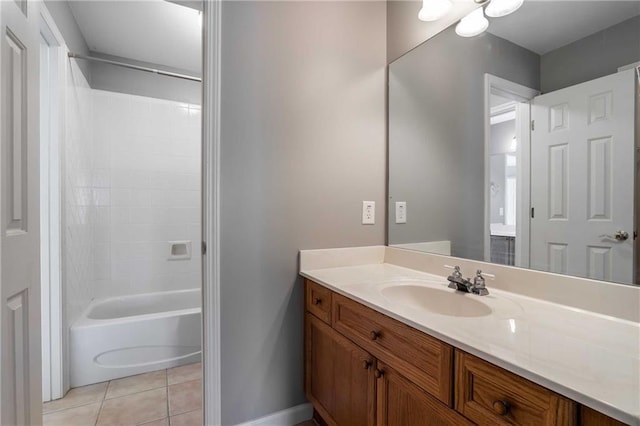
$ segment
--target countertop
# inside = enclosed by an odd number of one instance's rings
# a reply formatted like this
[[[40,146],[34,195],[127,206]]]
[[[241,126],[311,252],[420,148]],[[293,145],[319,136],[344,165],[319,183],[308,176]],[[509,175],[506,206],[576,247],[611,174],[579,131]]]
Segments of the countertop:
[[[448,283],[445,277],[383,262],[377,263],[320,268],[317,263],[309,262],[310,270],[301,264],[301,275],[415,328],[596,410],[631,425],[640,426],[640,324],[634,322],[492,288],[491,281],[486,282],[491,294],[483,297],[460,293],[460,297],[478,298],[493,309],[491,315],[476,317],[460,317],[437,314],[417,306],[390,300],[380,291],[391,285],[408,283],[446,289]]]

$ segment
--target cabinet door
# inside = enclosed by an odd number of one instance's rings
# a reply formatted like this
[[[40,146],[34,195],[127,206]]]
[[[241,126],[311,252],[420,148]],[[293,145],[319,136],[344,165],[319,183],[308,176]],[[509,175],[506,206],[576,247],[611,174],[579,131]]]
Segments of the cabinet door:
[[[374,361],[371,355],[339,334],[313,315],[306,313],[305,318],[305,389],[307,397],[326,422],[330,425],[361,426],[372,426],[375,421],[375,379],[373,375]]]
[[[440,426],[473,425],[471,423],[455,411],[436,399],[383,363],[379,362],[374,373],[377,378],[377,426]]]

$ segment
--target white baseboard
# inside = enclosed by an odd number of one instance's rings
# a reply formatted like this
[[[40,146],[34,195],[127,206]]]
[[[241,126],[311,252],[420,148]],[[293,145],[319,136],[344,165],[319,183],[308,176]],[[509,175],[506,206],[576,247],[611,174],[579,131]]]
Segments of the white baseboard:
[[[297,424],[311,419],[313,414],[312,404],[306,403],[273,413],[266,416],[243,423],[235,426],[293,426]]]

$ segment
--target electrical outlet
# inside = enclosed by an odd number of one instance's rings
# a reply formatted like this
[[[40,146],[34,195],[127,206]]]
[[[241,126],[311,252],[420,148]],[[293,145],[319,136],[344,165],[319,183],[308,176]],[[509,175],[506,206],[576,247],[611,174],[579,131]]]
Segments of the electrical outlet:
[[[398,224],[403,224],[407,222],[406,202],[396,202],[395,205],[395,223]]]
[[[375,201],[363,201],[362,214],[362,224],[375,224]]]

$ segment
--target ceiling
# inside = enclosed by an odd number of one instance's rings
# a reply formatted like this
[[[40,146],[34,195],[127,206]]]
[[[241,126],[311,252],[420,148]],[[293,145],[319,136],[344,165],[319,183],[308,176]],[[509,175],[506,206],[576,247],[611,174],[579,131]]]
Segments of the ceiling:
[[[568,0],[560,1],[526,0],[521,8],[511,15],[501,18],[490,18],[490,24],[488,32],[542,55],[640,14],[640,0],[619,1],[601,0]]]
[[[202,37],[201,15],[199,11],[175,3],[161,0],[122,1],[77,0],[69,2],[74,16],[91,51],[107,54],[189,71],[200,74],[202,53],[201,43]]]

